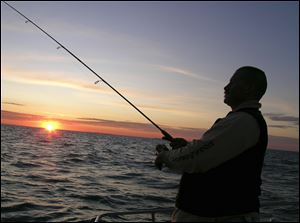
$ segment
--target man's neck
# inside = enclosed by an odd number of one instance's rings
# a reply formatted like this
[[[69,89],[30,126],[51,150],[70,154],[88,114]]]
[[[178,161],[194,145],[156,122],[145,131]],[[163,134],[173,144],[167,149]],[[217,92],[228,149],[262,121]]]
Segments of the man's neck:
[[[230,108],[232,108],[232,111],[236,111],[243,108],[260,108],[261,106],[261,105],[258,101],[254,100],[251,100],[243,102],[236,106]]]

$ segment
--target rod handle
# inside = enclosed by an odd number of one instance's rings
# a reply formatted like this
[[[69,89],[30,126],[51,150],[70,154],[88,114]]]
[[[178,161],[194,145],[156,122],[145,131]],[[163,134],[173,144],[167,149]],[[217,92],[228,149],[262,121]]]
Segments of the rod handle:
[[[173,141],[173,137],[168,133],[164,130],[161,130],[161,133],[165,136],[163,137],[162,138],[162,139],[172,142]]]

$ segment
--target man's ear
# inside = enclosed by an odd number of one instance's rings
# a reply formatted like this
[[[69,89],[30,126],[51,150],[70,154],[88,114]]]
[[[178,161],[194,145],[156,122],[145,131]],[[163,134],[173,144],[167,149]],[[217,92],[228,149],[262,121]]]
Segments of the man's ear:
[[[256,93],[257,90],[254,84],[250,84],[246,86],[245,85],[244,92],[245,94],[249,96],[252,96],[256,94],[257,92]]]

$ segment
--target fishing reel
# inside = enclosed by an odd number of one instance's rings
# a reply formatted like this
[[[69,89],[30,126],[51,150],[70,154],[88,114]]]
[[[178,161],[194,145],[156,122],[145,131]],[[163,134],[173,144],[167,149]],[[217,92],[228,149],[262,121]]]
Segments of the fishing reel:
[[[174,138],[168,133],[164,130],[161,130],[161,132],[164,136],[161,138],[164,140],[170,141],[170,145],[172,149],[176,149],[186,146],[188,142],[183,138]]]
[[[173,150],[181,148],[187,145],[187,141],[185,139],[181,138],[174,138],[176,139],[172,139],[174,140],[169,143],[171,144],[169,144],[172,149]],[[163,144],[160,144],[156,146],[156,151],[159,153],[163,151],[169,151],[168,147],[167,146]]]

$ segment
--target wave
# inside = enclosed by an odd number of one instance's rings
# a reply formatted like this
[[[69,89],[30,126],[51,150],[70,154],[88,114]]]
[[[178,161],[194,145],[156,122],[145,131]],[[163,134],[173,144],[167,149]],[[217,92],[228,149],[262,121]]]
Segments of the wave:
[[[166,170],[158,171],[154,166],[155,153],[154,149],[159,140],[145,139],[73,132],[61,132],[59,137],[47,138],[34,129],[1,126],[1,221],[61,221],[76,221],[90,219],[102,211],[123,211],[141,208],[166,207],[174,206],[176,196],[180,179],[179,175]],[[263,171],[262,182],[261,209],[263,217],[277,221],[299,221],[299,169],[298,154],[267,150],[266,159]]]
[[[17,163],[12,163],[13,166],[20,168],[37,168],[41,167],[41,165],[34,163],[31,161],[32,162],[20,161],[15,162]]]

